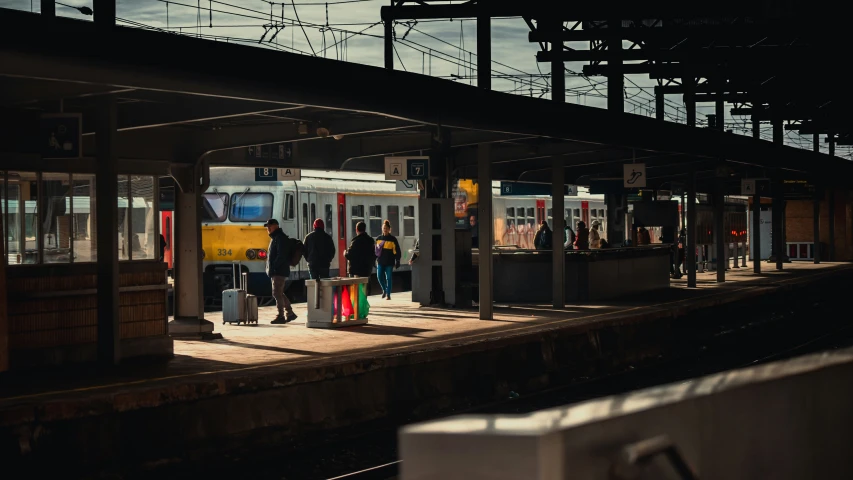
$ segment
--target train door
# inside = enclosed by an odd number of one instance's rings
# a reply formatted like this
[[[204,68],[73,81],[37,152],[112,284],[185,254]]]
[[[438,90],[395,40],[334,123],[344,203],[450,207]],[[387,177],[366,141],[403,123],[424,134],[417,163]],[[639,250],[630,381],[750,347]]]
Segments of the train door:
[[[347,245],[346,196],[342,193],[337,193],[337,227],[336,229],[338,246],[337,250],[340,252],[346,251]],[[343,277],[347,275],[347,261],[344,255],[338,255],[339,261],[339,275]]]
[[[536,221],[535,225],[539,225],[542,221],[547,221],[545,209],[545,200],[536,200],[536,216],[535,214]],[[549,224],[549,228],[553,226]]]
[[[581,218],[584,223],[589,229],[590,225],[591,227],[590,222],[589,201],[581,201]]]
[[[299,231],[297,238],[304,241],[304,238],[313,231],[313,225],[314,221],[317,217],[317,196],[316,192],[305,192],[300,195]],[[307,261],[303,258],[300,262],[300,270],[307,271],[308,269]]]

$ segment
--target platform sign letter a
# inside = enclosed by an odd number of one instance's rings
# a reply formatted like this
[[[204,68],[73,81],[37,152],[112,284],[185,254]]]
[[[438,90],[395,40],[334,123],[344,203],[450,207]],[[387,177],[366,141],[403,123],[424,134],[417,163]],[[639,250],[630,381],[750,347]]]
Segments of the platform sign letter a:
[[[402,175],[402,164],[397,163],[393,163],[392,166],[392,175],[399,176],[397,175]]]

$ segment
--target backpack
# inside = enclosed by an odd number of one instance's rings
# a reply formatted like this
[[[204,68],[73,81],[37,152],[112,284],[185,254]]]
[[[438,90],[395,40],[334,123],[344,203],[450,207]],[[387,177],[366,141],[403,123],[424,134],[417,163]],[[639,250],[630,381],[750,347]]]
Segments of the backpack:
[[[288,237],[288,249],[290,253],[291,257],[289,262],[291,267],[297,266],[302,258],[304,246],[303,242],[295,238]]]

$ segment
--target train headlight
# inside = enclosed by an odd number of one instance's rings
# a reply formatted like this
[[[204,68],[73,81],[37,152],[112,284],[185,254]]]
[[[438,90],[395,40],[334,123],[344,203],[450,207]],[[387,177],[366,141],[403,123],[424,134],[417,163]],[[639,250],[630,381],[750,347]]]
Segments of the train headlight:
[[[247,259],[252,260],[256,258],[256,250],[252,249],[248,249],[245,254],[247,258]]]
[[[258,258],[264,260],[267,258],[267,251],[263,249],[260,249],[258,252]]]

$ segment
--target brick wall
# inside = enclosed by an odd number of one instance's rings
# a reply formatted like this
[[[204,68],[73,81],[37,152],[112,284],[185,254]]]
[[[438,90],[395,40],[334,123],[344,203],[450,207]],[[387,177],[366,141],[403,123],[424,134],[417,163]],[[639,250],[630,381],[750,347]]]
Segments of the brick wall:
[[[850,193],[837,192],[835,196],[835,247],[836,261],[848,261],[853,260],[853,222],[853,201]],[[786,230],[787,242],[813,242],[813,200],[788,200],[786,210]],[[821,202],[820,217],[820,241],[828,247],[829,241],[829,195]]]

